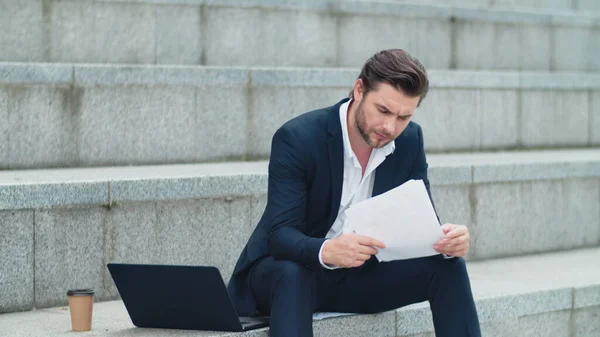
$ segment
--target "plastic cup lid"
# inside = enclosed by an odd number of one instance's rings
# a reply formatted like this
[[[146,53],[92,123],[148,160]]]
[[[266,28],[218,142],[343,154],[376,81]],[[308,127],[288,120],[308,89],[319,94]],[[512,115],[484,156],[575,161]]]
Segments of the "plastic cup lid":
[[[70,296],[85,296],[94,295],[94,290],[92,289],[71,289],[73,290],[68,290],[67,295]]]

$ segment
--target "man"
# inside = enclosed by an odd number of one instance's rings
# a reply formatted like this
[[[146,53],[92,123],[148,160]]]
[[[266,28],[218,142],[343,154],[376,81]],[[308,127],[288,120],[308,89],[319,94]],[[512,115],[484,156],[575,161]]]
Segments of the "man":
[[[440,337],[480,336],[479,324],[463,256],[468,252],[470,237],[466,226],[447,224],[441,226],[446,237],[433,246],[440,255],[423,258],[385,262],[379,262],[374,255],[385,246],[385,242],[352,233],[345,225],[345,210],[351,205],[394,188],[411,179],[422,179],[430,195],[421,127],[410,121],[416,109],[427,94],[429,84],[426,72],[420,62],[403,50],[385,50],[376,54],[366,62],[348,98],[330,107],[306,113],[287,122],[274,133],[269,165],[268,200],[264,214],[237,262],[228,288],[239,314],[245,316],[270,315],[270,333],[271,337],[292,336],[312,336],[312,314],[317,311],[361,313],[377,313],[424,301],[430,301],[436,335]]]

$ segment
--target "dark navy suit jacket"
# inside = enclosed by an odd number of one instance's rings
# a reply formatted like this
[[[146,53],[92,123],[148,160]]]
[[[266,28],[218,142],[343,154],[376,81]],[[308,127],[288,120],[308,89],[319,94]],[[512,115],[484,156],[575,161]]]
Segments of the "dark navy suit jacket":
[[[325,236],[336,219],[340,207],[343,178],[344,151],[339,111],[340,106],[350,99],[346,98],[333,106],[303,114],[289,121],[277,130],[273,136],[268,173],[268,190],[267,205],[262,217],[239,258],[228,286],[228,291],[240,316],[251,316],[256,314],[256,304],[248,284],[248,274],[253,265],[262,258],[270,255],[276,259],[291,260],[315,270],[322,268],[318,256]],[[422,130],[418,124],[411,122],[396,140],[395,152],[387,156],[384,162],[377,168],[372,196],[378,195],[396,187],[411,179],[422,179],[430,194],[427,173],[428,166],[424,152]]]

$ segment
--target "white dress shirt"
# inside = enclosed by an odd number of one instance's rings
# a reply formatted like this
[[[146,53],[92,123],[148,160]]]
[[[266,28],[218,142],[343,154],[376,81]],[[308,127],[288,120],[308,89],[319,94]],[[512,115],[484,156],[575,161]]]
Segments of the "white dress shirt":
[[[340,106],[339,112],[343,139],[344,156],[343,171],[343,181],[340,206],[336,219],[325,237],[328,239],[336,238],[344,233],[352,232],[352,229],[347,227],[346,220],[346,209],[353,204],[367,199],[372,196],[376,168],[382,163],[388,155],[394,152],[395,148],[395,142],[393,141],[381,148],[373,149],[370,156],[364,175],[362,173],[362,168],[350,144],[347,119],[348,113],[348,108],[352,99]],[[329,269],[334,269],[337,267],[327,265],[323,263],[321,255],[324,243],[319,253],[319,260],[322,266]]]

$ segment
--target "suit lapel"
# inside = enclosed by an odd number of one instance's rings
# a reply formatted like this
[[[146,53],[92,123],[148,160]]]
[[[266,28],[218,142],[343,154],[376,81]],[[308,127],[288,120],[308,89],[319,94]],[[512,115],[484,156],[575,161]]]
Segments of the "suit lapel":
[[[343,141],[341,133],[329,139],[328,146],[330,165],[330,173],[332,192],[332,203],[328,220],[329,225],[332,225],[340,208],[343,179]]]
[[[339,210],[341,199],[343,179],[344,169],[343,165],[344,157],[343,139],[339,114],[339,106],[349,99],[344,99],[333,107],[332,111],[330,112],[327,130],[328,130],[329,138],[327,143],[328,149],[331,187],[332,195],[330,213],[328,219],[328,225],[331,226],[335,220]]]

